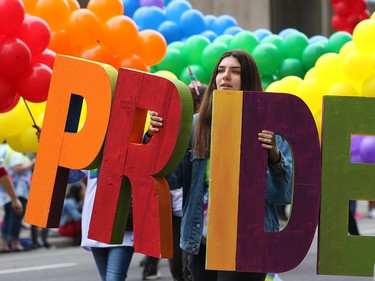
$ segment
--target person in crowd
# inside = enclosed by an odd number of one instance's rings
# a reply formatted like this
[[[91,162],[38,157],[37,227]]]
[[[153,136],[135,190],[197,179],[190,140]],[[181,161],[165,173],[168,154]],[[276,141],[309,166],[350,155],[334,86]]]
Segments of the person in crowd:
[[[59,234],[63,236],[68,236],[73,238],[75,244],[80,241],[82,232],[81,228],[82,214],[82,204],[85,192],[83,187],[80,183],[76,183],[71,185],[69,189],[63,204],[63,207],[60,222],[58,229]]]
[[[19,206],[16,211],[12,207],[12,201],[14,202],[10,196],[1,189],[0,192],[0,205],[4,205],[4,217],[1,229],[2,238],[0,248],[2,252],[17,251],[22,251],[25,249],[20,240],[20,234],[24,213],[29,195],[30,186],[32,171],[35,162],[35,158],[31,160],[24,154],[15,151],[5,142],[0,145],[0,157],[2,159],[3,164],[12,180],[18,200],[21,202],[23,211],[21,213]]]
[[[218,271],[205,269],[206,239],[205,235],[208,218],[207,212],[209,191],[209,170],[213,90],[226,90],[262,91],[262,85],[258,69],[255,60],[246,52],[242,50],[233,50],[224,53],[220,58],[215,68],[206,92],[201,103],[199,113],[194,116],[192,143],[192,157],[184,157],[191,160],[191,185],[183,185],[186,197],[183,203],[183,214],[181,224],[181,230],[180,247],[189,253],[189,267],[193,281],[238,281],[264,281],[267,273],[252,272]],[[292,195],[292,158],[290,148],[287,142],[284,138],[265,128],[258,135],[259,145],[268,151],[268,164],[266,176],[266,201],[265,232],[279,231],[279,220],[277,214],[277,206],[290,204]],[[162,129],[163,118],[153,111],[150,115],[151,120],[148,134],[156,134]],[[204,226],[197,229],[196,225]]]
[[[180,229],[182,213],[182,209],[183,193],[182,186],[178,186],[174,181],[174,177],[168,176],[166,178],[169,184],[172,204],[172,220],[173,242],[173,258],[169,259],[168,260],[170,271],[172,276],[175,281],[188,281],[192,279],[188,267],[188,253],[184,251],[179,247]],[[196,78],[193,72],[189,69],[192,80],[188,87],[192,96],[194,113],[197,113],[207,87],[207,85],[203,84],[198,80]],[[142,280],[150,280],[159,279],[161,276],[158,269],[159,259],[151,256],[145,256],[142,260],[140,264],[143,268],[142,275]],[[153,137],[149,133],[144,137],[148,137],[147,142]]]
[[[8,194],[11,199],[11,205],[15,213],[19,215],[22,215],[23,211],[23,207],[21,202],[17,197],[15,189],[11,179],[9,176],[8,172],[6,170],[3,166],[2,160],[0,158],[0,187],[4,189],[4,191]]]
[[[132,217],[132,213],[130,209],[125,232],[122,244],[108,244],[96,241],[92,239],[88,238],[88,234],[95,196],[97,188],[98,174],[98,170],[92,170],[88,171],[84,171],[86,175],[86,191],[84,199],[82,217],[82,235],[81,246],[87,250],[91,250],[102,281],[116,280],[119,281],[126,280],[129,267],[134,251],[133,245],[134,243]]]

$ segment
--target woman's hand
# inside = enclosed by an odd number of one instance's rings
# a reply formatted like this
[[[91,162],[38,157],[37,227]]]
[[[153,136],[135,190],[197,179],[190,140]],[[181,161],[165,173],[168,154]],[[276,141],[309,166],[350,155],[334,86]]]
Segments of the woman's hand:
[[[278,163],[280,160],[280,152],[277,147],[276,145],[275,136],[274,132],[266,130],[261,130],[263,131],[258,134],[258,139],[261,143],[262,147],[268,150],[268,159],[269,163],[274,164]]]
[[[159,132],[159,128],[163,126],[163,120],[162,118],[158,116],[158,113],[154,111],[150,111],[149,116],[150,114],[150,124],[148,130],[148,134],[152,136],[154,133],[158,133]]]

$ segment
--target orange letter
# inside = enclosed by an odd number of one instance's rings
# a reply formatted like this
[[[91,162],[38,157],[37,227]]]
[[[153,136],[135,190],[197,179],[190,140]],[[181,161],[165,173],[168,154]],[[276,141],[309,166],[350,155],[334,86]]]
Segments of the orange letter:
[[[69,169],[82,169],[88,167],[97,167],[100,162],[101,150],[106,132],[109,118],[111,102],[118,72],[111,66],[76,58],[58,55],[56,56],[43,125],[31,187],[25,219],[28,223],[44,227],[57,227],[59,223],[65,194]],[[87,102],[87,115],[83,128],[77,133],[78,125],[83,99]]]

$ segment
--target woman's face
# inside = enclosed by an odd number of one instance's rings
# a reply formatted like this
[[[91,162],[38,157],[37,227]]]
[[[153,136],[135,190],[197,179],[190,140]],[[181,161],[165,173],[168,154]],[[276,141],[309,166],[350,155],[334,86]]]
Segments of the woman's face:
[[[241,67],[239,61],[234,57],[230,56],[223,59],[220,63],[218,67],[218,71],[216,77],[216,81],[217,89],[222,90],[241,90]]]

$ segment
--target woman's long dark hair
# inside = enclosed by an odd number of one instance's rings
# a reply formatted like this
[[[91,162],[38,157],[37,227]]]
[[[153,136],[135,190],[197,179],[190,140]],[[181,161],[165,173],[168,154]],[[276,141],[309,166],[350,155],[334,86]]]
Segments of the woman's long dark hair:
[[[69,190],[66,196],[66,198],[72,198],[76,200],[78,202],[80,202],[82,198],[81,197],[81,192],[82,188],[83,188],[81,184],[77,183],[71,185]]]
[[[199,115],[195,129],[193,140],[193,147],[194,153],[197,157],[208,158],[210,154],[211,131],[212,113],[212,97],[213,91],[217,89],[216,81],[216,77],[218,73],[218,67],[222,60],[227,57],[233,57],[237,59],[241,67],[241,91],[263,91],[259,72],[255,61],[252,56],[245,51],[241,50],[232,50],[224,53],[220,58],[216,65],[210,81],[203,97],[203,99],[199,109]]]

